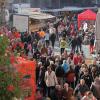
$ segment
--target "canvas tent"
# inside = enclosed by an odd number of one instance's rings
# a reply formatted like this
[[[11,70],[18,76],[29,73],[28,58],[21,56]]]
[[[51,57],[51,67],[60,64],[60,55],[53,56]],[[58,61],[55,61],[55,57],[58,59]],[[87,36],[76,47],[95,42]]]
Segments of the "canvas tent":
[[[96,20],[96,13],[91,10],[87,10],[79,14],[78,15],[78,27],[79,29],[81,25],[81,21],[84,20]]]

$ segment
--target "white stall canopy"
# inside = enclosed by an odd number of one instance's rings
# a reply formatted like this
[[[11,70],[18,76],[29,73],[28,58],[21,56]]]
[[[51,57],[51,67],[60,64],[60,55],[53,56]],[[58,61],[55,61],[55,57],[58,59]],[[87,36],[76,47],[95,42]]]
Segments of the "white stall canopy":
[[[50,19],[56,17],[49,14],[43,13],[39,12],[41,13],[37,12],[39,13],[35,13],[29,16],[31,18],[40,20],[44,19],[42,20],[46,19]]]
[[[17,14],[24,15],[28,15],[30,19],[31,18],[39,20],[50,19],[51,19],[55,17],[55,16],[48,14],[40,12],[40,8],[35,9],[37,8],[29,8],[31,9],[27,8],[29,9],[22,9],[21,12],[20,12]]]

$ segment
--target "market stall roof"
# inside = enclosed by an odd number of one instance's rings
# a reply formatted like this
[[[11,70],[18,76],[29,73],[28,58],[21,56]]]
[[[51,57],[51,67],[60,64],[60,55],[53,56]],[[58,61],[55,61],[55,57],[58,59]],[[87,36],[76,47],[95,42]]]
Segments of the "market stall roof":
[[[65,8],[55,9],[48,9],[42,10],[40,11],[47,12],[55,12],[68,11],[75,11],[84,10],[82,8],[78,7],[63,7]]]
[[[29,16],[31,18],[40,20],[45,19],[50,19],[56,17],[49,14],[43,13],[39,12],[41,13],[35,13]]]
[[[61,9],[63,10],[61,11],[79,11],[84,9],[80,7],[65,7]]]
[[[55,16],[48,14],[38,11],[26,10],[22,9],[21,12],[20,12],[17,14],[23,15],[27,15],[31,18],[40,20],[45,19],[50,19],[55,17]]]
[[[87,10],[79,14],[78,15],[78,19],[81,20],[96,20],[96,13],[91,10]]]
[[[87,9],[96,9],[98,7],[77,7],[71,6],[73,7],[70,6],[68,7],[66,7],[58,9],[45,9],[40,11],[45,12],[56,12],[69,11],[79,11]]]

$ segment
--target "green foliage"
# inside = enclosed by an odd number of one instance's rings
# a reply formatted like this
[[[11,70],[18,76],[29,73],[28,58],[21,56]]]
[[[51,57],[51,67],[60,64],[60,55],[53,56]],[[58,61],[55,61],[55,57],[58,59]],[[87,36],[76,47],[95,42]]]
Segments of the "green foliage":
[[[12,65],[11,67],[10,60],[10,51],[7,52],[7,49],[9,45],[9,39],[5,36],[0,36],[0,100],[12,100],[13,97],[19,97],[17,98],[21,97],[20,81],[19,75],[16,71]],[[14,90],[13,91],[9,91],[8,87],[10,86],[10,85],[14,87]]]
[[[6,50],[9,44],[9,39],[5,36],[0,36],[0,66],[4,66],[2,65],[6,66],[7,64],[7,67],[10,63],[10,60],[9,55],[6,54]]]
[[[12,100],[12,97],[20,97],[21,95],[21,93],[19,85],[20,81],[19,76],[18,74],[15,74],[9,71],[8,72],[4,72],[0,71],[0,100]],[[13,85],[14,86],[14,90],[13,91],[9,91],[7,88],[9,85]]]
[[[9,39],[5,36],[0,36],[0,55],[4,55],[6,49],[9,43]]]

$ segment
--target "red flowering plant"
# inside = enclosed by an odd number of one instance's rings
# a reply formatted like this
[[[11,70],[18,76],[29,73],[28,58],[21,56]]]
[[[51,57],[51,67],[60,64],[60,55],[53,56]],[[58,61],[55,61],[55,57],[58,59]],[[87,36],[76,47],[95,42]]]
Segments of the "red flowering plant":
[[[20,84],[20,80],[19,75],[15,68],[11,65],[10,60],[10,56],[11,52],[6,49],[9,47],[10,41],[8,38],[8,37],[1,35],[0,36],[0,100],[12,100],[13,97],[20,98],[21,96],[21,90],[19,84]]]

